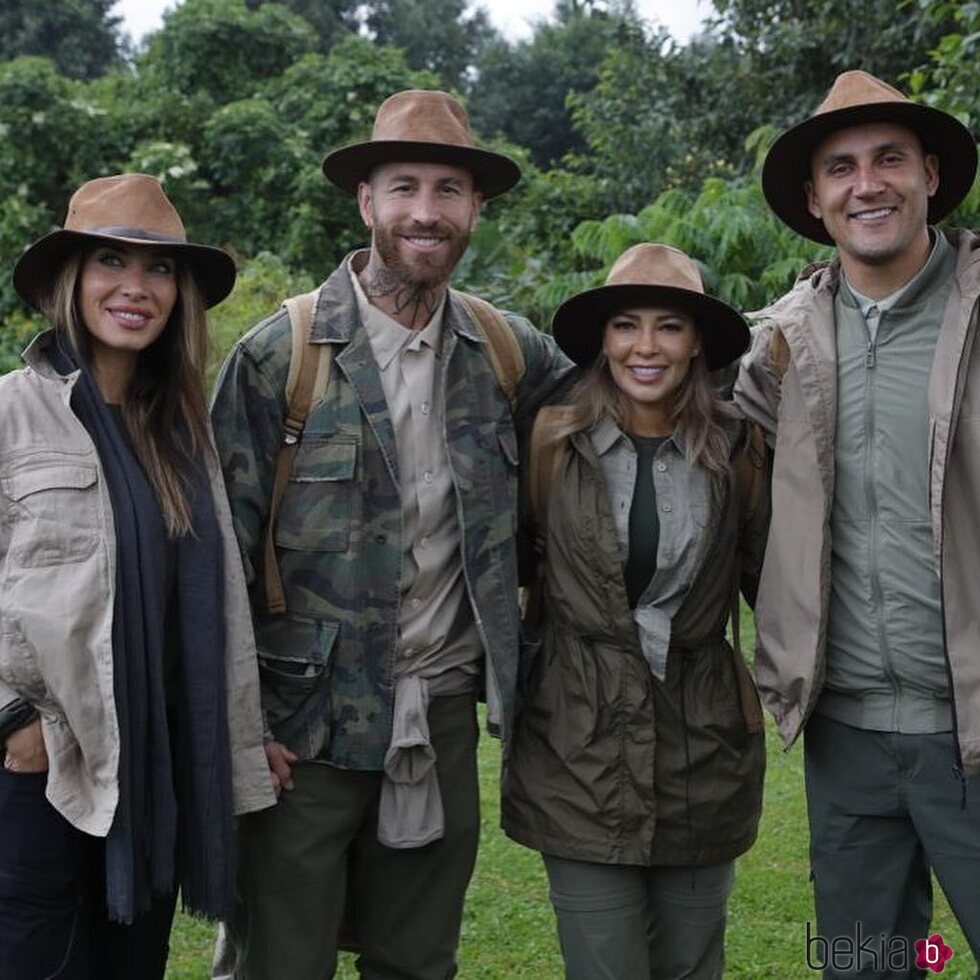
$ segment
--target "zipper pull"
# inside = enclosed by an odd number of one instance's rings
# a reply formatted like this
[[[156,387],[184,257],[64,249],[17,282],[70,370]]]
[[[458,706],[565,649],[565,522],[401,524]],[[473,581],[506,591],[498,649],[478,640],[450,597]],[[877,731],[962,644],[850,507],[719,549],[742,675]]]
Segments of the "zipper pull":
[[[876,365],[876,348],[873,341],[869,341],[867,345],[866,356],[866,369],[874,369]]]

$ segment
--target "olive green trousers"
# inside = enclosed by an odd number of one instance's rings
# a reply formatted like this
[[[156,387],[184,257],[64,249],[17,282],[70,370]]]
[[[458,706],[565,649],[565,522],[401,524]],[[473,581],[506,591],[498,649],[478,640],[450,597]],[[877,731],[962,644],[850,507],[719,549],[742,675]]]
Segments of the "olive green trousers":
[[[476,752],[478,737],[474,694],[432,698],[428,719],[445,816],[445,837],[421,848],[391,849],[377,841],[377,818],[381,773],[348,771],[312,761],[294,767],[294,790],[285,791],[275,807],[243,818],[240,833],[239,903],[224,937],[235,949],[218,949],[216,976],[233,976],[238,980],[328,980],[335,975],[339,947],[355,949],[360,976],[372,980],[449,980],[456,975],[456,957],[465,893],[474,868],[479,833],[479,799]]]
[[[567,980],[722,980],[724,965],[724,942],[728,899],[734,883],[734,861],[702,868],[621,866],[571,860],[543,854],[550,883],[550,896],[555,911]]]

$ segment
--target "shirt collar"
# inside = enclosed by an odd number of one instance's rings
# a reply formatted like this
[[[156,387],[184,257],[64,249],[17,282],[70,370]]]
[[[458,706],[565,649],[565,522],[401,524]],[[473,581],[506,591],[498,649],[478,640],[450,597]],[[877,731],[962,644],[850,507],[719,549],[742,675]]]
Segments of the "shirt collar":
[[[423,344],[440,354],[443,316],[446,302],[445,295],[425,327],[420,330],[413,330],[404,326],[369,301],[355,271],[355,260],[361,253],[354,253],[348,261],[348,269],[361,319],[369,338],[374,355],[380,369],[384,371],[402,350],[420,350]]]
[[[589,436],[595,453],[601,457],[608,452],[622,439],[631,451],[635,451],[631,441],[607,414],[600,421],[590,432]],[[683,434],[678,426],[666,440],[665,444],[672,444],[682,456],[684,452]]]
[[[604,416],[591,432],[590,437],[594,450],[598,456],[604,455],[621,439],[625,438],[621,430],[609,416]]]

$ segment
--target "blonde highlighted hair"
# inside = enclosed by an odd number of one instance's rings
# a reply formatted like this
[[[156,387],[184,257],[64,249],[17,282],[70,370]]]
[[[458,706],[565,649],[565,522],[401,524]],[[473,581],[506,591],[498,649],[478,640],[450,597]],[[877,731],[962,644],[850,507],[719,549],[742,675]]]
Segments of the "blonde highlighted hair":
[[[198,466],[202,455],[212,453],[205,393],[205,377],[208,349],[208,333],[204,298],[192,273],[176,256],[178,297],[168,322],[158,339],[139,354],[121,410],[131,444],[160,505],[164,523],[171,538],[192,530],[192,509],[185,475]],[[78,309],[77,294],[80,273],[87,252],[82,248],[66,261],[40,306],[56,331],[66,338],[78,357],[87,361],[90,355],[89,334]]]

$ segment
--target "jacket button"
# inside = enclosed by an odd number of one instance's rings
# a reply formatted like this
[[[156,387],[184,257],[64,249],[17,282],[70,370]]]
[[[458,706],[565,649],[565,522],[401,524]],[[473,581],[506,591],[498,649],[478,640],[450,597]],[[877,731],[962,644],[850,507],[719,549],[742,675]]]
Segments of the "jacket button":
[[[384,544],[387,542],[388,538],[387,534],[383,533],[378,533],[375,538],[376,543],[380,544]]]

